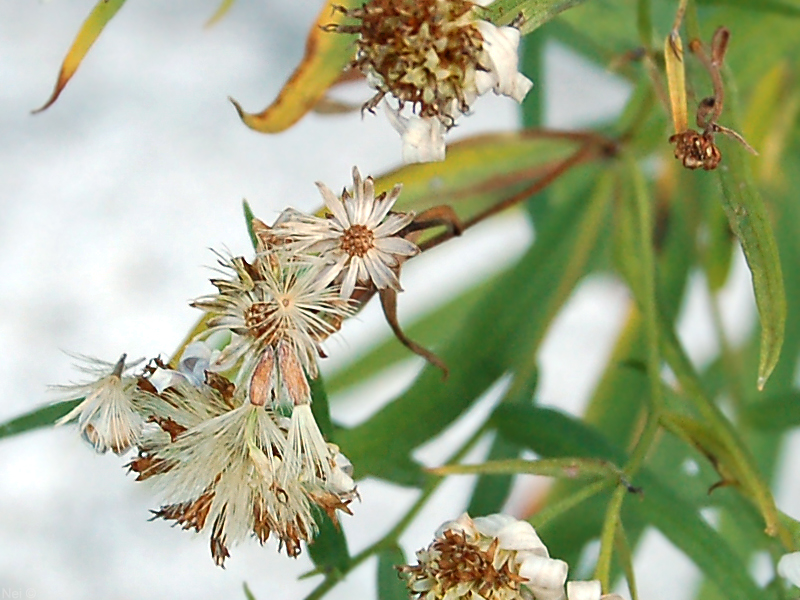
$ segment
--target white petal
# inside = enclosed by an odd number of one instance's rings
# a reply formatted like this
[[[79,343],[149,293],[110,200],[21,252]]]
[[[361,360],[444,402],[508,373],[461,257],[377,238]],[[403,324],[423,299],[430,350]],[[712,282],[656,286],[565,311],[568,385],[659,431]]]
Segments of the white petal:
[[[377,238],[374,242],[375,248],[380,251],[394,255],[405,256],[412,256],[419,253],[419,248],[413,243],[405,239],[397,237],[389,237],[387,238]]]
[[[199,384],[194,377],[190,378],[182,373],[174,370],[168,369],[157,368],[146,380],[153,385],[159,394],[169,387],[176,387],[181,384],[188,384],[196,386]]]
[[[396,274],[379,259],[375,254],[374,250],[371,249],[364,257],[364,264],[369,274],[370,278],[378,289],[392,288],[398,291],[402,291],[398,280]]]
[[[342,227],[346,229],[351,224],[343,205],[340,199],[324,184],[320,182],[315,182],[323,198],[325,205],[331,212]]]
[[[415,213],[411,212],[412,213],[394,213],[389,215],[382,224],[375,229],[373,233],[378,238],[386,237],[396,233],[412,222],[415,217]]]
[[[397,200],[402,189],[402,184],[396,184],[389,194],[380,202],[376,202],[373,207],[366,224],[370,229],[374,229],[381,223]]]
[[[496,80],[494,87],[495,93],[512,97],[518,102],[522,101],[532,86],[532,82],[518,71],[518,50],[520,39],[520,33],[518,29],[509,26],[497,27],[490,23],[480,20],[477,25],[484,40],[484,47],[491,64],[490,72]],[[490,82],[486,75],[480,77],[476,73],[476,82],[480,90]]]
[[[358,273],[358,265],[353,262],[352,261],[349,267],[345,274],[340,294],[340,297],[344,299],[349,299],[353,294]]]
[[[571,581],[566,584],[567,594],[568,600],[600,600],[602,592],[600,580],[592,580],[590,581]]]
[[[565,582],[567,577],[568,565],[562,560],[548,558],[532,553],[528,553],[519,568],[519,574],[529,580],[525,583],[531,587],[556,588],[563,588]]]
[[[800,587],[800,552],[793,552],[782,556],[777,565],[777,571],[778,575],[786,579],[796,586]]]
[[[477,517],[473,519],[476,528],[478,532],[488,537],[495,537],[500,530],[509,525],[518,521],[516,518],[506,514],[499,513],[481,517]]]
[[[445,160],[444,126],[437,118],[404,117],[385,104],[386,112],[391,124],[401,135],[403,143],[402,156],[405,163],[432,162]]]
[[[498,538],[500,549],[532,552],[546,557],[548,556],[546,548],[532,526],[527,522],[515,519],[506,515],[492,515],[483,519],[490,519],[494,517],[509,517],[504,520],[496,519],[491,523],[491,527],[495,529],[495,533],[486,535]],[[483,533],[483,529],[476,518],[476,527]]]

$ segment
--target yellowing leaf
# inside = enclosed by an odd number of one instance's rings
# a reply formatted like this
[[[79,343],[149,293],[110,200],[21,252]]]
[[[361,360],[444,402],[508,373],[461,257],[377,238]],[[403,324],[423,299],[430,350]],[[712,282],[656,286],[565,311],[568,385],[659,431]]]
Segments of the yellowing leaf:
[[[346,17],[342,12],[334,9],[336,5],[348,8],[356,4],[355,0],[327,0],[307,38],[304,57],[271,105],[258,114],[252,114],[244,111],[238,102],[231,98],[242,121],[250,128],[263,133],[277,133],[285,130],[294,124],[316,105],[324,96],[329,87],[338,79],[344,68],[354,55],[354,36],[324,31],[322,28],[328,25],[342,23]]]
[[[32,112],[36,113],[41,112],[53,104],[59,96],[106,25],[110,21],[125,2],[125,0],[100,0],[84,22],[62,64],[53,92],[47,102],[40,108]]]
[[[669,95],[674,127],[676,134],[682,133],[688,129],[688,113],[686,97],[686,89],[682,42],[680,36],[667,36],[664,49]]]
[[[236,0],[223,0],[213,15],[209,19],[204,26],[209,27],[214,25],[218,22],[225,16],[232,6]]]

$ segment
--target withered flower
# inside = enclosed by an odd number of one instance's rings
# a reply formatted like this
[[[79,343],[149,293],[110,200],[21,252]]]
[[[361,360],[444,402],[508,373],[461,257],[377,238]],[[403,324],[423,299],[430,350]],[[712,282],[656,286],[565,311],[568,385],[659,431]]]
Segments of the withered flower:
[[[278,246],[257,255],[251,264],[242,257],[220,260],[223,269],[233,275],[229,278],[212,280],[219,293],[194,300],[192,305],[212,314],[207,332],[229,331],[234,334],[233,339],[210,364],[210,370],[225,371],[242,359],[237,384],[251,377],[260,362],[264,380],[272,382],[272,368],[278,369],[278,375],[284,383],[306,378],[303,371],[313,378],[318,374],[316,359],[321,353],[320,343],[340,328],[343,319],[353,313],[353,307],[340,298],[339,287],[333,284],[333,277],[320,261],[298,260],[288,249]]]
[[[153,415],[150,419],[160,427],[140,444],[140,456],[129,465],[139,475],[137,480],[150,480],[167,502],[154,513],[155,517],[174,521],[184,529],[210,530],[211,553],[217,565],[223,566],[230,547],[251,533],[263,544],[273,533],[291,557],[301,552],[301,541],[312,542],[317,529],[313,508],[314,504],[335,519],[337,511],[349,512],[348,505],[356,495],[351,466],[334,445],[324,442],[306,404],[289,420],[268,406],[254,404],[251,398],[227,385],[219,379],[211,386],[173,388],[152,397]]]
[[[131,367],[125,364],[126,354],[114,364],[83,356],[76,356],[84,363],[78,368],[93,378],[89,381],[77,384],[53,386],[61,395],[62,400],[83,400],[66,415],[57,421],[58,426],[77,419],[79,431],[82,435],[98,452],[103,453],[110,449],[120,455],[136,443],[142,431],[144,421],[137,408],[139,393],[137,389],[137,378],[129,374]]]
[[[388,195],[384,192],[376,196],[372,177],[362,180],[358,169],[353,167],[353,195],[345,190],[340,199],[323,183],[317,183],[329,214],[325,219],[292,211],[274,227],[273,232],[287,240],[287,247],[299,252],[318,254],[320,259],[329,265],[329,275],[341,279],[341,298],[350,298],[357,283],[366,284],[370,282],[378,289],[392,288],[399,291],[401,289],[397,273],[401,261],[418,253],[419,249],[414,243],[395,235],[414,220],[415,212],[396,213],[391,210],[399,196],[402,186],[397,184]]]
[[[442,524],[429,548],[417,552],[418,565],[398,567],[400,574],[405,580],[412,597],[421,600],[456,600],[460,598],[471,600],[513,600],[517,599],[558,600],[563,597],[568,567],[563,561],[549,558],[547,550],[530,524],[501,514],[472,519],[465,513],[456,520]]]
[[[499,27],[480,19],[476,4],[468,0],[371,0],[360,7],[351,9],[339,8],[358,24],[334,25],[330,30],[357,35],[357,53],[352,65],[364,73],[370,86],[378,91],[363,109],[372,111],[386,95],[394,97],[399,105],[390,120],[404,139],[403,157],[406,162],[424,162],[444,159],[443,133],[452,126],[460,115],[468,112],[477,97],[491,90],[521,101],[532,86],[530,80],[518,72],[519,31],[512,27]],[[404,117],[401,112],[408,103],[414,115]]]
[[[675,144],[674,155],[676,159],[680,160],[685,168],[693,170],[701,167],[707,171],[716,169],[721,159],[721,153],[715,143],[713,133],[707,131],[700,133],[691,128],[681,133],[672,135],[669,139],[670,144]]]

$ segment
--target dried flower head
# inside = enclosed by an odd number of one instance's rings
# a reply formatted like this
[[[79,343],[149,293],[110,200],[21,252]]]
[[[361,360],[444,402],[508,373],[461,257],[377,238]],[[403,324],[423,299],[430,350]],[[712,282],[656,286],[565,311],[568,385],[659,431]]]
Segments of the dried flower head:
[[[352,65],[364,73],[368,82],[378,92],[363,108],[372,111],[386,95],[394,96],[399,106],[391,122],[403,137],[406,162],[421,162],[444,159],[443,132],[452,126],[460,115],[468,112],[476,98],[490,89],[521,101],[533,84],[517,70],[520,32],[512,27],[497,27],[479,18],[476,4],[468,0],[371,0],[357,9],[338,8],[358,24],[331,26],[332,31],[357,34],[357,53]],[[399,113],[409,103],[416,116],[404,117]]]
[[[56,424],[61,425],[77,419],[80,432],[86,440],[94,446],[97,451],[103,453],[110,449],[120,455],[136,443],[142,431],[144,421],[136,407],[139,394],[137,387],[137,378],[129,374],[131,367],[125,364],[126,354],[115,363],[108,363],[100,360],[82,356],[77,357],[85,363],[78,368],[92,377],[90,381],[77,384],[52,386],[62,394],[62,400],[83,400]]]
[[[251,533],[263,544],[273,533],[290,556],[299,555],[302,541],[311,542],[317,530],[314,513],[314,505],[336,519],[337,510],[350,514],[348,505],[356,495],[351,466],[334,445],[326,443],[316,426],[308,405],[296,406],[290,420],[266,406],[254,404],[212,374],[214,385],[182,386],[151,395],[152,421],[160,427],[141,442],[139,457],[128,466],[138,474],[137,480],[151,480],[167,502],[154,513],[155,517],[173,521],[184,529],[210,530],[211,554],[220,567],[229,555],[229,546],[240,541]]]
[[[330,276],[341,278],[341,298],[350,298],[357,283],[366,284],[370,282],[378,289],[391,288],[401,290],[397,274],[401,261],[420,252],[416,244],[395,235],[412,222],[415,216],[414,212],[396,213],[391,210],[399,196],[402,186],[398,184],[388,194],[384,192],[376,196],[372,177],[362,180],[358,169],[353,167],[353,195],[344,190],[340,199],[323,183],[316,182],[330,215],[325,219],[290,211],[277,223],[272,232],[287,240],[288,247],[298,252],[314,253],[330,265],[328,269]]]
[[[680,160],[685,168],[694,170],[701,167],[707,171],[716,169],[722,157],[720,152],[714,141],[713,133],[709,132],[699,133],[691,128],[682,133],[671,136],[669,142],[675,144],[674,155],[676,159]]]
[[[399,572],[406,582],[412,597],[422,600],[455,600],[459,598],[474,600],[510,600],[520,598],[542,600],[556,600],[562,597],[567,574],[567,565],[562,561],[549,558],[547,550],[530,524],[499,514],[472,519],[465,513],[456,520],[442,524],[429,548],[417,552],[418,565],[400,567]]]
[[[261,362],[264,376],[272,373],[272,367],[289,369],[277,373],[287,383],[304,377],[303,370],[311,377],[317,376],[316,357],[322,354],[320,343],[340,328],[342,320],[353,313],[353,308],[339,297],[339,287],[332,283],[332,276],[319,261],[298,260],[288,251],[280,246],[259,254],[251,264],[241,257],[220,260],[222,267],[233,275],[229,278],[211,280],[218,289],[217,294],[197,299],[192,305],[212,314],[207,332],[229,331],[234,334],[233,339],[210,364],[210,370],[225,371],[243,359],[239,372],[239,382],[251,377],[256,366]],[[278,354],[277,359],[265,353],[269,350]]]

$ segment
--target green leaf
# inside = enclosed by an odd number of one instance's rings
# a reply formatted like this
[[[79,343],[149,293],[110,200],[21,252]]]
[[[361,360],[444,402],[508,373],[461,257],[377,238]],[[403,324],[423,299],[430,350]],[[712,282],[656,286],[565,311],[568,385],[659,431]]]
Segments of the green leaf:
[[[530,33],[562,12],[580,4],[586,0],[496,0],[484,9],[484,18],[498,25],[507,25],[521,14],[523,19],[519,28],[523,35]]]
[[[333,424],[331,420],[328,398],[324,381],[320,374],[316,379],[309,379],[312,401],[312,412],[322,434],[329,442],[333,442],[335,433]]]
[[[585,145],[594,146],[597,150],[592,156],[598,155],[603,139],[591,134],[553,132],[543,130],[527,130],[522,132],[482,134],[449,144],[446,161],[407,165],[378,177],[375,182],[376,191],[388,190],[398,183],[403,183],[403,190],[394,210],[421,212],[432,207],[449,204],[463,221],[468,221],[503,199],[543,177]]]
[[[51,426],[59,419],[67,414],[83,400],[82,399],[64,401],[38,408],[30,412],[12,419],[0,425],[0,439],[44,427]]]
[[[742,8],[760,12],[771,12],[787,16],[800,17],[800,6],[797,2],[790,0],[697,0],[698,4],[705,5],[725,5],[738,8]]]
[[[243,582],[243,589],[245,596],[246,600],[256,600],[256,598],[249,588],[248,584],[245,582]]]
[[[756,429],[768,431],[783,431],[800,426],[800,392],[793,391],[778,396],[769,398],[746,407],[742,414],[743,419],[747,425]]]
[[[426,347],[436,346],[449,337],[464,323],[475,304],[496,282],[498,278],[494,277],[481,283],[417,319],[404,328],[409,337]],[[409,351],[393,335],[362,355],[356,356],[351,363],[327,377],[327,390],[333,395],[351,386],[364,381],[369,377],[401,361],[409,359]],[[388,324],[385,331],[390,332]]]
[[[558,209],[541,227],[537,241],[523,259],[478,304],[461,329],[444,347],[435,351],[451,368],[449,379],[442,381],[439,370],[427,366],[408,391],[360,425],[337,434],[337,440],[344,452],[359,468],[359,472],[391,479],[400,476],[396,465],[403,463],[407,466],[411,450],[437,434],[464,411],[521,356],[533,355],[548,326],[570,294],[592,256],[607,215],[609,187],[605,179],[589,199],[578,198]],[[419,479],[403,479],[404,483],[417,483]]]
[[[253,248],[256,249],[258,245],[258,240],[253,227],[253,220],[255,217],[253,212],[247,200],[243,200],[242,204],[244,217],[245,218],[246,226]]]
[[[88,52],[107,24],[116,14],[126,0],[99,0],[90,14],[82,25],[68,53],[63,62],[53,91],[50,97],[42,107],[32,112],[37,113],[43,111],[52,105],[57,99],[80,65],[83,59]]]
[[[409,592],[406,586],[399,576],[395,566],[404,565],[406,561],[403,553],[399,546],[393,545],[378,554],[377,580],[378,594],[378,600],[408,600],[409,596]]]
[[[483,475],[478,478],[466,511],[473,516],[487,515],[500,512],[509,495],[514,478],[512,475]],[[518,457],[519,449],[518,445],[509,442],[501,436],[496,435],[492,443],[487,459],[489,461],[496,461]]]
[[[345,536],[340,526],[332,521],[328,515],[315,506],[313,510],[315,511],[314,519],[319,527],[319,531],[313,542],[308,547],[309,555],[319,571],[328,574],[332,572],[346,573],[350,562],[350,557]]]
[[[758,388],[762,390],[779,359],[784,336],[787,309],[780,258],[766,207],[753,181],[749,166],[740,147],[733,147],[728,154],[728,162],[718,169],[723,190],[723,206],[732,230],[741,243],[752,276],[753,286],[761,323],[761,352],[758,374]]]

